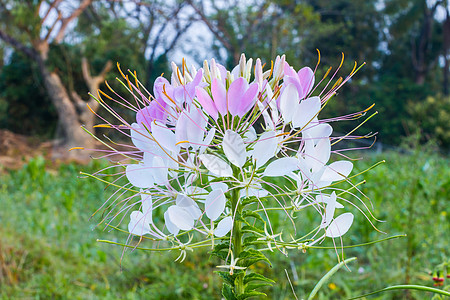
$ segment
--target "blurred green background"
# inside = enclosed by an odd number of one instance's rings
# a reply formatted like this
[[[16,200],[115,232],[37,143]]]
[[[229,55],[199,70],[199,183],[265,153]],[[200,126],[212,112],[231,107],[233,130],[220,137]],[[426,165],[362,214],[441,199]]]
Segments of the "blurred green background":
[[[378,132],[376,149],[354,155],[365,158],[354,165],[360,171],[381,160],[387,161],[362,177],[368,181],[361,189],[371,200],[375,217],[384,221],[375,225],[387,235],[375,231],[360,213],[345,239],[347,244],[357,244],[397,234],[408,234],[404,237],[361,248],[346,249],[346,257],[357,256],[359,260],[348,265],[352,272],[341,269],[320,292],[317,299],[341,299],[366,293],[390,285],[407,283],[433,286],[432,275],[450,260],[449,158],[450,132],[449,62],[450,58],[450,1],[388,0],[225,1],[209,0],[186,1],[134,0],[112,1],[0,0],[0,187],[0,296],[5,299],[31,298],[52,299],[220,299],[220,280],[213,272],[219,262],[207,255],[207,250],[194,252],[181,264],[173,262],[179,253],[151,254],[139,251],[122,253],[122,248],[95,242],[97,238],[124,241],[127,237],[95,226],[100,217],[89,218],[111,193],[101,182],[77,178],[79,171],[94,172],[108,163],[94,160],[87,166],[65,160],[67,146],[80,145],[90,146],[90,136],[79,133],[81,125],[101,122],[86,116],[87,92],[106,88],[102,82],[106,79],[114,89],[118,86],[114,78],[120,75],[114,65],[119,61],[123,70],[133,69],[150,92],[156,76],[171,73],[170,61],[181,63],[182,57],[199,68],[204,59],[214,58],[229,68],[236,64],[241,53],[253,58],[260,57],[268,70],[274,56],[286,53],[287,61],[297,70],[304,66],[314,67],[318,61],[317,48],[321,54],[316,81],[332,66],[331,75],[341,63],[341,52],[345,53],[345,60],[337,76],[346,77],[356,63],[367,63],[340,91],[323,112],[321,118],[338,116],[361,110],[375,103],[379,114],[356,132],[361,135]],[[284,270],[286,269],[298,299],[306,297],[316,283],[337,261],[334,250],[318,250],[305,253],[293,250],[287,258],[278,253],[270,256],[275,265],[271,268],[261,263],[257,268],[278,283],[265,291],[271,299],[293,299],[293,294]],[[400,291],[369,297],[373,299],[429,299],[433,295]],[[335,132],[347,132],[357,126],[358,122],[338,122],[333,124]],[[131,111],[116,108],[128,120],[135,118]],[[447,278],[442,288],[449,290]],[[101,108],[91,107],[102,115]]]

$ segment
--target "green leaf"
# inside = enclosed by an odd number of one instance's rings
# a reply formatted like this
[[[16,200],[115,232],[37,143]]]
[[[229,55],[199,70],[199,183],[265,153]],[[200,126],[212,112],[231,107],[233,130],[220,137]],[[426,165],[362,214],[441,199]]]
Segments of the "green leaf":
[[[262,282],[258,283],[252,283],[248,285],[245,289],[246,293],[247,292],[253,291],[262,287],[271,286],[272,286],[272,283],[265,282]]]
[[[347,259],[339,263],[335,266],[326,274],[320,280],[316,285],[311,293],[308,298],[308,300],[311,300],[316,295],[319,290],[328,280],[330,278],[343,266],[349,262],[356,260],[356,257],[352,257],[352,258]]]
[[[240,263],[238,264],[244,267],[248,267],[259,261],[266,261],[271,267],[271,264],[264,254],[257,250],[253,249],[250,248],[250,249],[243,251],[239,254]]]
[[[244,284],[247,284],[252,281],[262,281],[270,283],[276,283],[273,280],[268,278],[261,274],[257,273],[248,273],[244,278]]]
[[[258,233],[263,234],[264,232],[264,231],[254,226],[250,225],[246,225],[241,228],[242,233],[243,232],[254,233]]]
[[[243,218],[252,217],[263,222],[265,222],[261,215],[253,211],[249,210],[244,210],[242,214]]]
[[[237,299],[240,300],[246,299],[252,297],[259,297],[263,296],[266,297],[268,296],[264,293],[256,291],[249,291],[251,292],[246,292],[243,294],[238,296]]]
[[[226,260],[229,250],[229,243],[225,242],[226,243],[222,243],[215,245],[215,246],[211,253],[211,255],[213,255],[223,260]]]
[[[223,285],[222,292],[222,296],[227,300],[235,300],[237,299],[234,293],[232,286],[231,286],[228,284],[224,283]]]
[[[258,203],[258,199],[257,198],[252,196],[253,197],[244,198],[241,202],[241,206],[244,207],[251,204],[256,203]]]
[[[214,271],[215,273],[219,275],[224,282],[225,285],[225,283],[231,285],[229,286],[234,286],[234,282],[235,278],[234,277],[236,276],[231,276],[229,272],[223,271]]]
[[[243,241],[243,244],[244,246],[249,245],[258,240],[256,239],[259,237],[253,236],[247,236],[249,237],[245,237]]]

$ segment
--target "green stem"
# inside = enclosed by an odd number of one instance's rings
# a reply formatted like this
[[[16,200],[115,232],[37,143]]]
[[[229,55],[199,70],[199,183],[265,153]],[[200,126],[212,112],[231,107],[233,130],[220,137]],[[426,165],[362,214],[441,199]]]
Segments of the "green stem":
[[[234,258],[238,258],[243,249],[242,248],[242,241],[241,222],[239,219],[242,213],[242,208],[239,202],[239,189],[234,189],[232,192],[232,197],[231,201],[232,207],[232,211],[234,216],[239,218],[235,218],[233,226],[233,246]],[[235,295],[238,296],[244,294],[244,274],[240,274],[237,278],[235,282]]]

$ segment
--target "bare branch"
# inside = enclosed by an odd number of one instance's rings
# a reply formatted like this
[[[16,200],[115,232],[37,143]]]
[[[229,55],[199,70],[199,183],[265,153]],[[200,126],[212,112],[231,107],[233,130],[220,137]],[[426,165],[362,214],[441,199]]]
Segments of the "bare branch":
[[[192,24],[192,21],[191,21],[183,27],[184,28],[178,30],[177,33],[168,47],[167,46],[164,52],[164,56],[165,55],[173,49],[176,44],[178,40],[187,30]]]
[[[106,75],[111,69],[113,65],[111,61],[107,61],[107,62],[98,76],[92,76],[90,71],[90,67],[87,59],[84,56],[82,59],[82,71],[83,77],[88,88],[90,93],[95,95],[101,84],[105,79]],[[95,111],[96,111],[98,107],[98,103],[94,100],[96,99],[92,99],[88,101],[89,106]],[[73,97],[75,101],[77,101],[76,97]],[[83,106],[85,103],[83,100]],[[81,100],[81,97],[78,98]]]
[[[62,19],[62,13],[58,11],[58,15],[57,19],[53,22],[52,26],[48,29],[47,33],[44,39],[44,41],[48,42],[49,36],[50,38],[51,33],[55,27],[58,22]]]
[[[69,17],[65,18],[62,19],[61,27],[60,28],[54,40],[56,43],[60,43],[63,39],[65,35],[65,32],[69,23],[75,19],[91,4],[93,0],[83,0],[79,7],[75,10],[73,12]]]
[[[8,34],[2,30],[0,28],[0,39],[7,43],[13,47],[17,50],[23,53],[29,57],[35,60],[39,60],[40,59],[38,53],[32,48],[28,47]]]
[[[62,0],[56,0],[51,3],[50,2],[50,6],[45,14],[41,19],[40,24],[41,25],[43,24],[53,8],[57,6],[61,1]],[[38,9],[37,12],[39,12]]]
[[[219,30],[210,22],[209,18],[205,15],[203,11],[198,8],[192,1],[193,0],[189,0],[187,1],[200,17],[201,19],[206,25],[217,39],[223,44],[225,48],[226,48],[232,51],[233,47],[229,41],[227,40],[221,35]]]

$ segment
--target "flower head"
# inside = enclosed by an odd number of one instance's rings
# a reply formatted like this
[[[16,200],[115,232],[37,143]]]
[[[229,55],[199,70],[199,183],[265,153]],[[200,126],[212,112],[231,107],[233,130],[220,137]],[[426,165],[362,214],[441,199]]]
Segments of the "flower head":
[[[357,205],[343,197],[344,193],[334,187],[337,183],[348,180],[354,165],[345,155],[331,148],[334,144],[344,139],[362,138],[358,136],[332,136],[331,122],[361,117],[365,112],[327,120],[320,120],[320,113],[329,99],[353,73],[329,90],[315,94],[315,71],[308,67],[301,68],[298,72],[286,62],[285,57],[277,57],[272,69],[264,71],[261,60],[257,58],[253,69],[253,61],[242,56],[238,65],[230,71],[214,61],[205,62],[202,69],[188,69],[183,61],[181,68],[172,63],[171,81],[161,77],[156,80],[153,89],[154,95],[143,95],[143,88],[137,79],[135,85],[125,77],[136,101],[136,122],[130,124],[117,115],[120,125],[106,124],[131,137],[130,151],[111,150],[127,158],[117,163],[127,183],[119,187],[114,207],[118,207],[118,212],[108,214],[110,223],[121,214],[129,214],[128,230],[129,234],[173,244],[171,249],[181,250],[180,259],[184,259],[188,250],[227,242],[231,259],[230,265],[218,266],[233,270],[246,268],[235,265],[244,252],[248,260],[255,253],[241,248],[242,229],[247,235],[256,234],[251,247],[267,246],[270,251],[273,243],[283,253],[288,249],[304,249],[326,239],[340,238],[350,229],[355,215],[349,212],[339,212],[346,208],[340,202]],[[311,224],[298,224],[302,221],[294,216],[304,209],[310,209],[318,214],[317,222],[311,234],[298,239],[291,235]],[[271,225],[272,212],[282,213],[295,225],[290,235],[292,241],[284,242],[282,232]],[[136,194],[120,201],[122,195],[130,192]],[[154,218],[155,214],[161,214],[164,218]]]

